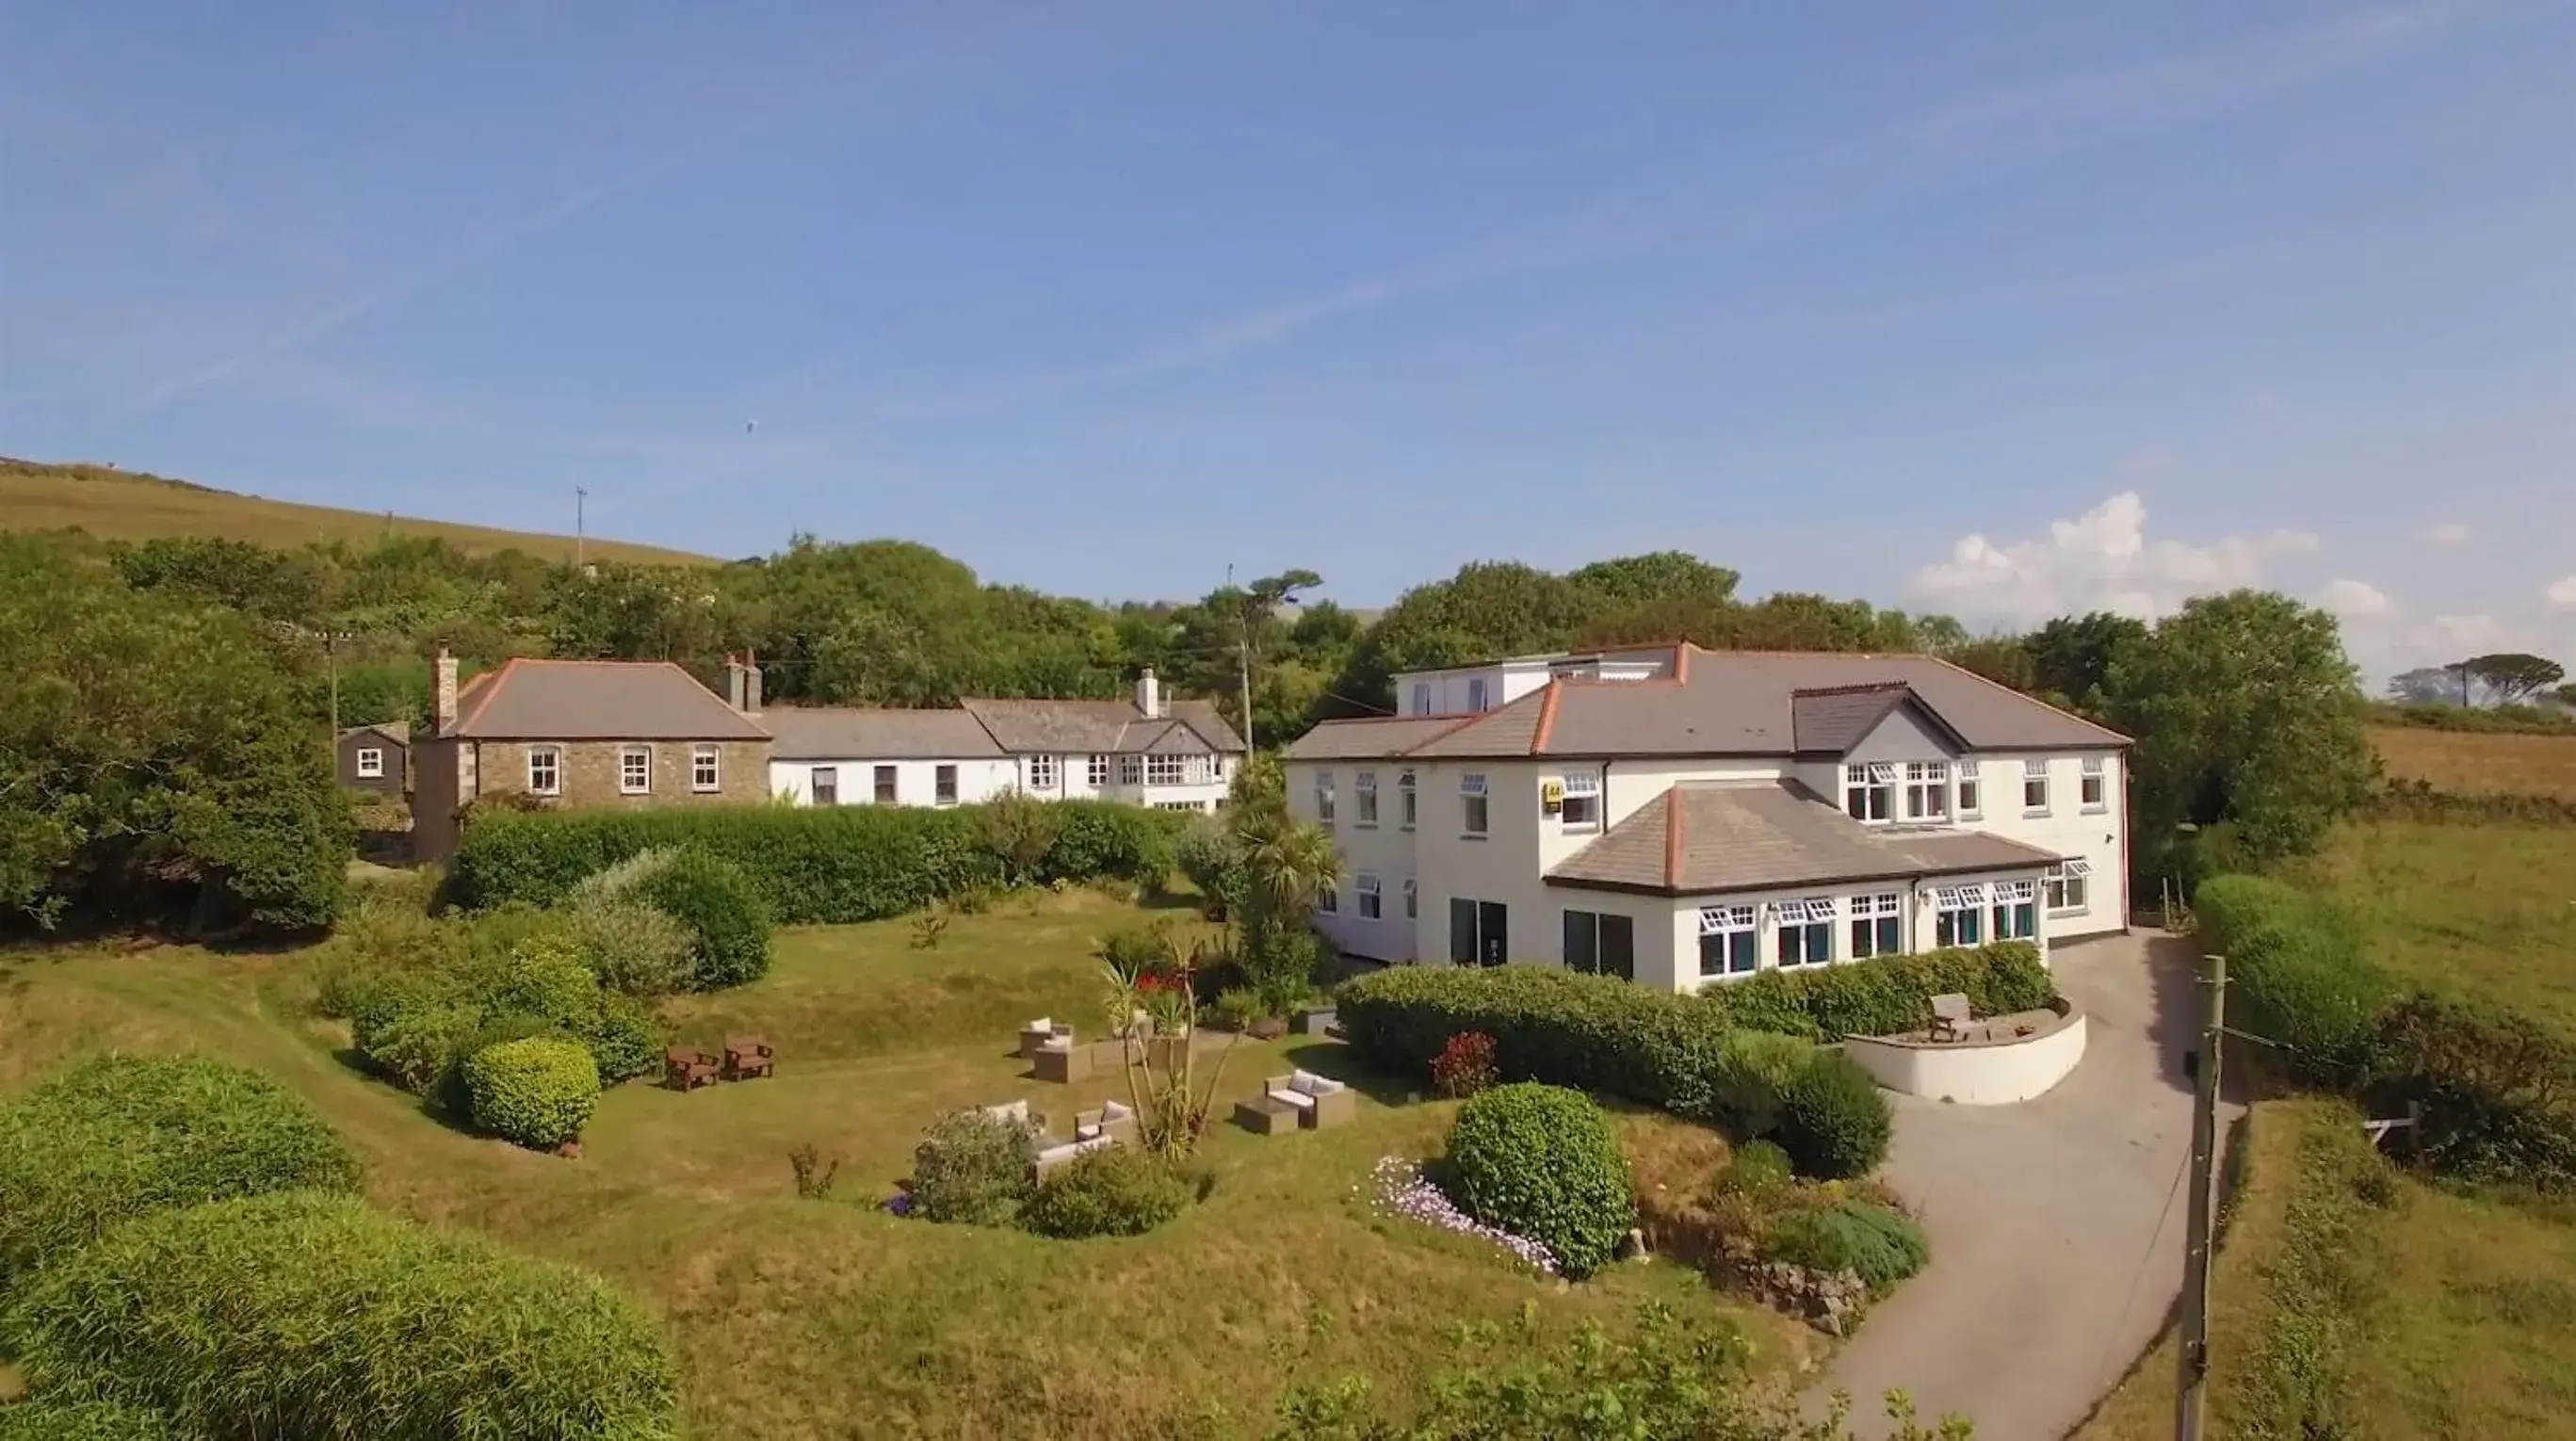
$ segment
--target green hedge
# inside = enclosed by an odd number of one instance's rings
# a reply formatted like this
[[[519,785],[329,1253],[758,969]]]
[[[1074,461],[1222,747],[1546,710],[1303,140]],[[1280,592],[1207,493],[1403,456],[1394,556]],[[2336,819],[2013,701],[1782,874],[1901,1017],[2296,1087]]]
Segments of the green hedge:
[[[0,1294],[48,1258],[88,1243],[118,1222],[153,1211],[292,1188],[355,1191],[362,1175],[356,1154],[301,1098],[262,1075],[208,1059],[109,1056],[87,1061],[0,1109]]]
[[[530,1148],[549,1149],[578,1138],[596,1107],[601,1082],[588,1048],[576,1041],[538,1036],[496,1043],[473,1052],[464,1062],[463,1073],[471,1118],[477,1127]]]
[[[2225,955],[2228,967],[2228,1005],[2230,1025],[2280,1044],[2291,1067],[2319,1084],[2349,1086],[2360,1073],[2375,1018],[2398,994],[2393,980],[2363,953],[2359,933],[2348,912],[2333,898],[2264,877],[2221,874],[2200,884],[2193,901],[2203,952]]]
[[[1081,1155],[1049,1175],[1021,1207],[1018,1222],[1031,1232],[1059,1239],[1142,1235],[1178,1215],[1194,1198],[1194,1186],[1162,1159],[1125,1146],[1112,1146]]]
[[[515,1255],[483,1237],[426,1229],[343,1197],[296,1191],[144,1216],[44,1270],[0,1319],[0,1341],[13,1351],[32,1391],[53,1403],[109,1402],[164,1411],[181,1434],[234,1437],[363,1437],[375,1441],[667,1441],[678,1433],[677,1374],[661,1334],[640,1310],[593,1275]]]
[[[1840,1051],[1819,1052],[1807,1067],[1780,1089],[1779,1118],[1775,1138],[1801,1174],[1829,1180],[1865,1176],[1883,1160],[1892,1138],[1892,1110],[1872,1078],[1853,1058]]]
[[[465,902],[486,907],[517,901],[551,906],[585,876],[651,847],[697,848],[743,867],[781,924],[841,924],[899,916],[961,891],[1001,885],[1004,872],[977,807],[850,806],[817,808],[768,807],[492,812],[476,816],[467,828],[450,874]],[[1036,876],[1041,883],[1117,878],[1157,887],[1170,875],[1178,815],[1108,802],[1047,802],[1059,812],[1059,831]]]
[[[569,1037],[588,1047],[599,1081],[611,1085],[657,1068],[667,1028],[650,1006],[599,986],[573,933],[561,925],[530,929],[526,919],[561,920],[513,909],[448,923],[473,936],[456,944],[457,955],[429,969],[378,972],[341,987],[351,1000],[353,1045],[379,1073],[456,1114],[465,1113],[462,1063],[476,1052],[496,1042],[536,1036]]]
[[[2383,1011],[2370,1036],[2364,1092],[2375,1115],[2401,1115],[2409,1103],[2422,1105],[2422,1133],[2413,1139],[2424,1162],[2437,1171],[2473,1180],[2514,1182],[2551,1190],[2576,1189],[2576,1046],[2560,1032],[2495,1004],[2416,994]]]
[[[743,867],[702,849],[683,850],[639,887],[639,895],[658,910],[684,924],[694,935],[694,967],[689,986],[697,991],[711,991],[748,983],[766,974],[770,964],[772,923],[767,903]]]
[[[2046,1008],[2058,996],[2036,943],[2017,940],[1791,971],[1770,970],[1715,990],[1737,1026],[1836,1042],[1850,1035],[1888,1035],[1918,1029],[1930,1023],[1932,996],[1965,993],[1979,1011],[1996,1015]]]
[[[1461,1104],[1443,1162],[1442,1186],[1459,1206],[1480,1221],[1546,1246],[1563,1277],[1582,1280],[1610,1263],[1620,1240],[1635,1221],[1630,1170],[1604,1112],[1588,1095],[1563,1087],[1523,1082],[1486,1090]]]
[[[0,1405],[0,1441],[169,1441],[171,1433],[164,1418],[154,1412],[106,1403],[80,1403],[58,1404],[42,1400],[32,1400],[13,1405]]]

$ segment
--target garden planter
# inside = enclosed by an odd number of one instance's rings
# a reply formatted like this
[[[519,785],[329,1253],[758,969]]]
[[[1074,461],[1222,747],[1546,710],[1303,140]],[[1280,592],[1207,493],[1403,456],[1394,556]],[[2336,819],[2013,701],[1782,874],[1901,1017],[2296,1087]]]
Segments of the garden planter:
[[[1258,1040],[1274,1040],[1285,1036],[1289,1029],[1288,1021],[1279,1017],[1262,1017],[1251,1022],[1245,1032],[1252,1038]]]

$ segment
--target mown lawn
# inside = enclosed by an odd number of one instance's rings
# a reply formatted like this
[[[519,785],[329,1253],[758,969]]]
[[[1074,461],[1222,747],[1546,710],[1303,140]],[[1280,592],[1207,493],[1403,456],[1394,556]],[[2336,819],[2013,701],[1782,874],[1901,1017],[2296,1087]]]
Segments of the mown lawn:
[[[2382,820],[2347,824],[2316,866],[2316,879],[2344,898],[2361,921],[2373,956],[2404,978],[2428,987],[2493,998],[2576,1032],[2576,826],[2536,822],[2475,824]]]
[[[209,1050],[273,1072],[309,1096],[370,1155],[376,1200],[424,1218],[485,1228],[531,1250],[597,1267],[661,1308],[682,1359],[692,1434],[782,1437],[1079,1437],[1255,1434],[1284,1385],[1362,1373],[1391,1395],[1417,1394],[1450,1354],[1459,1323],[1487,1320],[1559,1334],[1592,1317],[1618,1327],[1644,1298],[1668,1299],[1701,1324],[1741,1323],[1784,1374],[1814,1345],[1799,1327],[1714,1294],[1696,1274],[1661,1263],[1625,1267],[1575,1289],[1530,1276],[1476,1242],[1371,1216],[1364,1187],[1377,1157],[1434,1148],[1449,1108],[1405,1102],[1404,1085],[1371,1082],[1356,1123],[1342,1130],[1258,1139],[1225,1126],[1202,1151],[1215,1183],[1208,1200],[1151,1237],[1074,1243],[901,1220],[881,1211],[923,1128],[949,1109],[1028,1096],[1059,1117],[1114,1090],[1106,1079],[1067,1093],[1034,1081],[1010,1053],[1017,1022],[1044,1012],[1096,1031],[1091,939],[1138,913],[1076,895],[956,921],[936,951],[914,950],[910,922],[787,932],[774,976],[741,992],[679,1005],[686,1036],[760,1029],[781,1049],[779,1077],[682,1095],[634,1083],[607,1096],[577,1162],[543,1157],[452,1131],[342,1060],[343,1032],[309,1017],[308,956],[222,957],[192,948],[87,948],[0,961],[0,1090],[21,1085],[70,1055],[108,1047]],[[1344,1070],[1337,1044],[1294,1038],[1241,1048],[1226,1067],[1222,1094],[1242,1095],[1291,1062]],[[832,1201],[798,1201],[785,1154],[807,1142],[842,1164]],[[1641,1150],[1676,1139],[1677,1122],[1641,1115],[1621,1122]]]
[[[2339,1194],[2303,1169],[2302,1138],[2313,1127],[2350,1125],[2352,1113],[2329,1102],[2283,1101],[2256,1105],[2249,1122],[2246,1180],[2214,1272],[2210,1430],[2215,1437],[2299,1435],[2285,1427],[2303,1402],[2331,1422],[2307,1434],[2409,1441],[2576,1437],[2576,1214],[2444,1189],[2399,1176],[2386,1206]],[[2171,1435],[2177,1364],[2169,1333],[2076,1435],[2077,1441],[2146,1441]],[[2352,1229],[2328,1257],[2293,1253],[2298,1229],[2320,1225],[2319,1205]],[[2322,1304],[2312,1271],[2322,1263],[2331,1269]]]

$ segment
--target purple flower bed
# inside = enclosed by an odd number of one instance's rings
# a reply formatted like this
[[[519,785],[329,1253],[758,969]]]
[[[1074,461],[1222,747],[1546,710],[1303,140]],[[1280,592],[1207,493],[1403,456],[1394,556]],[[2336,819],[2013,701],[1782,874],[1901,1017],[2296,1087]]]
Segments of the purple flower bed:
[[[1557,1275],[1557,1264],[1544,1244],[1479,1222],[1460,1210],[1434,1183],[1424,1176],[1418,1163],[1402,1157],[1384,1157],[1373,1170],[1379,1211],[1488,1241],[1508,1251],[1544,1274]]]

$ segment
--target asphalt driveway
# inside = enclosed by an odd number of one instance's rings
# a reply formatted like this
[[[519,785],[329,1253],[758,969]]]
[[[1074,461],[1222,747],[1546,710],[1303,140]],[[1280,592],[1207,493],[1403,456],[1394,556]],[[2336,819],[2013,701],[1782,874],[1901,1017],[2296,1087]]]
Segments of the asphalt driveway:
[[[1886,1177],[1921,1213],[1932,1243],[1933,1263],[1876,1310],[1837,1355],[1813,1401],[1835,1386],[1852,1392],[1860,1435],[1880,1435],[1879,1397],[1892,1386],[1908,1390],[1924,1419],[1958,1411],[1973,1418],[1980,1441],[2055,1441],[2075,1426],[2158,1332],[2179,1291],[2185,1209],[2180,1182],[2190,1147],[2190,1095],[2182,1064],[2195,1023],[2191,952],[2186,942],[2146,932],[2059,948],[2053,957],[2060,987],[2089,1017],[2086,1058],[2058,1088],[2028,1103],[1978,1108],[1896,1096],[1897,1125]]]

